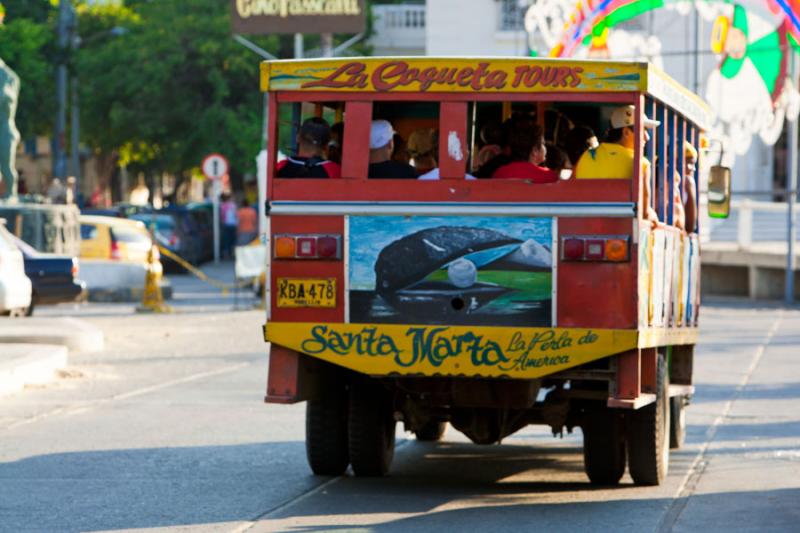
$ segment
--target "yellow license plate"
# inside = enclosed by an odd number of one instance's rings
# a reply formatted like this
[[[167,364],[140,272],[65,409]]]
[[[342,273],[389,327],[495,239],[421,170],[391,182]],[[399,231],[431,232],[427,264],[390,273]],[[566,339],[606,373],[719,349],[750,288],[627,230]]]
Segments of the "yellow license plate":
[[[316,279],[277,278],[277,306],[294,308],[305,307],[314,307],[331,308],[336,306],[336,278]]]

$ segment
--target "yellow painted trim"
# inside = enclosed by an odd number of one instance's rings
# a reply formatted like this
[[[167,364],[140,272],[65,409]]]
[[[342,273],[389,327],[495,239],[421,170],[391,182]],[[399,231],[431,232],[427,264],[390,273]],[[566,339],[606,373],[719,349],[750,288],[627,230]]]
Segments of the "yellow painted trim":
[[[664,346],[679,345],[696,344],[699,336],[699,332],[698,328],[684,327],[679,328],[650,328],[641,330],[639,333],[638,348],[644,348],[659,347]]]
[[[637,347],[638,330],[587,329],[581,328],[524,328],[502,327],[320,323],[268,323],[264,328],[265,340],[364,374],[373,375],[396,375],[535,378],[551,374]]]
[[[341,58],[265,61],[270,67],[267,86],[269,90],[356,92],[451,92],[468,93],[609,92],[645,91],[648,64],[634,62],[570,60],[546,58],[499,58],[421,57],[381,58],[369,57],[365,58]],[[262,90],[265,86],[264,71],[262,66]],[[443,76],[443,80],[436,79],[438,74]]]
[[[260,91],[265,92],[270,89],[270,71],[271,67],[269,61],[265,61],[260,64]]]

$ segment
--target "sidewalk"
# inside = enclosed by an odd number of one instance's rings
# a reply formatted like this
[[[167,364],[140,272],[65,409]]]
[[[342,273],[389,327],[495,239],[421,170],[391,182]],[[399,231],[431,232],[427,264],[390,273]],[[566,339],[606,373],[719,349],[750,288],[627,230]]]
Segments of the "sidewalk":
[[[26,385],[41,384],[51,380],[55,375],[56,371],[67,366],[69,351],[94,352],[104,349],[104,336],[102,331],[81,320],[69,317],[29,317],[18,319],[0,319],[0,396],[22,390]]]

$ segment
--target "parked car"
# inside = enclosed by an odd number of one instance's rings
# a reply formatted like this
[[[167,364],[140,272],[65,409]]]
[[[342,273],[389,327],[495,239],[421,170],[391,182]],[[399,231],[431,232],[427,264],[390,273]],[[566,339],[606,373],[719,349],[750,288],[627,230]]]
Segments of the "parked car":
[[[147,256],[153,244],[145,225],[139,221],[121,218],[86,215],[81,215],[80,220],[81,236],[80,257],[84,259],[105,259],[143,263],[147,262]]]
[[[0,314],[15,316],[20,316],[28,313],[28,309],[31,305],[32,289],[32,282],[25,274],[23,258],[22,254],[17,247],[10,232],[5,228],[4,219],[0,219],[0,269]]]
[[[39,252],[31,246],[20,239],[12,235],[13,240],[23,256],[25,273],[32,282],[32,301],[27,310],[28,316],[32,315],[35,306],[47,304],[67,303],[75,301],[86,295],[86,283],[78,279],[79,267],[79,258]]]
[[[202,239],[197,228],[193,224],[186,211],[179,208],[171,208],[147,214],[137,214],[131,215],[131,219],[140,221],[148,227],[154,226],[153,230],[156,242],[162,247],[177,255],[192,264],[199,264],[202,260]],[[181,270],[180,266],[166,256],[163,263],[168,270]]]

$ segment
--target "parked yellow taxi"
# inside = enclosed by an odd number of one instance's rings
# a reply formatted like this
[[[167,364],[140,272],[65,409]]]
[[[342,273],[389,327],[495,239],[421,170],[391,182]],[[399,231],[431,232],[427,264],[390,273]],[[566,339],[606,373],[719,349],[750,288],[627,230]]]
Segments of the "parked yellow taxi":
[[[154,248],[149,232],[143,222],[108,216],[80,215],[81,237],[80,258],[85,259],[103,259],[146,264],[149,251]],[[158,261],[158,252],[156,247],[153,252]]]

